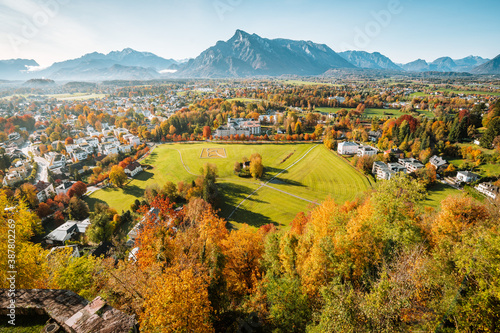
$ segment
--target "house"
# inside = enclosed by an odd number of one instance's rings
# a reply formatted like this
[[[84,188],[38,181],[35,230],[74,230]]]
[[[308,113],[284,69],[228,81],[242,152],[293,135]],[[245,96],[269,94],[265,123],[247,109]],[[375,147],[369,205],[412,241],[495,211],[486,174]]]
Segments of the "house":
[[[377,154],[377,149],[373,147],[369,146],[359,146],[357,152],[357,156],[361,157],[366,156],[373,156]]]
[[[99,142],[98,138],[96,137],[90,137],[92,138],[87,138],[85,139],[85,143],[86,143],[93,148],[96,148],[98,146]]]
[[[438,170],[441,168],[443,169],[447,167],[448,165],[447,161],[442,158],[435,155],[430,158],[429,162]]]
[[[491,198],[495,200],[497,198],[500,191],[500,188],[490,183],[481,183],[475,187],[475,189],[486,196]]]
[[[64,244],[68,240],[72,239],[74,235],[75,236],[79,234],[85,234],[86,230],[90,224],[90,219],[86,219],[82,221],[68,221],[63,224],[44,237],[45,241],[49,244]]]
[[[479,179],[480,178],[479,175],[473,173],[468,171],[458,171],[456,176],[457,182],[463,182],[468,183],[473,182]]]
[[[132,148],[131,145],[120,145],[116,148],[118,148],[119,152],[124,153],[132,152],[131,151]]]
[[[63,194],[67,194],[68,190],[72,187],[73,183],[74,182],[69,181],[65,181],[60,185],[55,188],[56,195]]]
[[[135,161],[131,163],[124,169],[125,173],[131,177],[133,177],[138,173],[144,170],[143,169],[141,165],[141,164],[136,161]]]
[[[382,131],[378,130],[379,131],[369,131],[368,134],[369,140],[373,142],[377,142],[380,138],[382,135]]]
[[[392,171],[396,173],[398,173],[402,172],[406,173],[407,171],[405,167],[398,163],[388,163],[388,168]]]
[[[132,134],[126,134],[128,135],[124,135],[122,138],[132,146],[137,146],[141,144],[140,139],[136,136]]]
[[[141,221],[136,224],[131,230],[128,234],[128,236],[130,240],[135,241],[139,233],[142,228],[142,226],[146,221],[148,219],[152,219],[156,222],[159,221],[159,209],[152,207],[141,220]]]
[[[345,141],[338,144],[337,150],[338,154],[343,155],[356,155],[359,147],[359,145],[353,142],[351,142]]]
[[[395,157],[399,159],[400,158],[404,158],[404,151],[403,151],[398,148],[393,148],[384,152],[384,156],[387,156],[391,154]]]
[[[391,178],[393,173],[395,172],[391,172],[391,171],[385,163],[380,161],[375,161],[373,164],[372,168],[372,172],[375,176],[376,174],[377,179],[383,179],[387,180]]]
[[[51,151],[50,159],[48,159],[49,163],[49,168],[52,169],[64,167],[66,164],[66,158],[64,155],[56,153],[52,153]]]
[[[16,172],[10,172],[4,176],[2,183],[5,186],[12,186],[16,183],[21,181],[25,179],[20,173]]]
[[[407,173],[411,173],[423,168],[424,168],[424,165],[419,161],[413,158],[401,158],[397,160],[399,164],[406,168],[407,172]]]
[[[85,151],[79,148],[77,148],[71,152],[71,155],[74,161],[76,162],[81,161],[87,159],[88,155],[89,154]]]
[[[121,134],[125,135],[129,133],[129,131],[127,129],[123,128],[115,128],[114,130],[113,128],[113,133],[116,138],[119,138]]]
[[[38,182],[35,186],[35,191],[39,202],[43,202],[47,199],[51,197],[51,195],[55,193],[54,189],[53,184],[46,182],[42,181],[38,181]]]

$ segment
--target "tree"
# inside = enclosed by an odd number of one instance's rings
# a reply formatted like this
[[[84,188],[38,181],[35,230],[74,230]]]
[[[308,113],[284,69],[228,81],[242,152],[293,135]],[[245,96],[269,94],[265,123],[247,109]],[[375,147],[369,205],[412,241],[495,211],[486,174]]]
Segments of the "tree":
[[[74,196],[70,199],[68,208],[70,214],[72,218],[78,220],[82,220],[88,217],[89,213],[89,208],[86,202]]]
[[[483,136],[480,141],[481,147],[488,148],[488,149],[491,147],[492,143],[496,136],[500,135],[500,117],[497,117],[493,119],[488,123],[488,128]]]
[[[46,257],[48,252],[41,247],[40,244],[34,244],[30,240],[34,236],[42,231],[42,227],[39,219],[34,212],[28,206],[24,200],[17,200],[11,196],[9,198],[5,191],[0,191],[0,252],[4,253],[4,257],[0,262],[0,288],[10,289],[11,283],[7,278],[11,278],[13,269],[11,265],[15,265],[15,287],[25,289],[42,288],[46,287],[47,269]],[[15,238],[11,235],[15,234]]]
[[[52,213],[52,209],[50,207],[47,203],[41,202],[43,203],[40,203],[37,209],[37,213],[40,218],[43,218],[48,216]]]
[[[257,179],[262,177],[264,167],[263,167],[261,154],[256,153],[252,155],[250,159],[250,173],[254,179]]]
[[[147,289],[146,300],[144,304],[144,314],[141,318],[141,326],[146,331],[191,332],[214,332],[210,320],[211,305],[208,296],[208,278],[206,274],[198,272],[202,270],[198,267],[192,267],[182,268],[176,265],[153,277],[150,283],[151,287]]]
[[[216,182],[217,176],[218,178],[217,171],[217,167],[212,164],[208,163],[203,166],[202,170],[202,198],[209,203],[213,205],[215,203],[218,193]]]
[[[203,129],[203,136],[206,140],[207,139],[211,136],[211,130],[210,126],[204,126]]]
[[[124,169],[117,165],[114,165],[111,169],[109,176],[110,181],[116,186],[121,187],[123,186],[127,179],[127,175],[125,174]]]
[[[36,189],[34,185],[27,183],[23,183],[15,192],[15,197],[20,200],[24,200],[32,209],[35,209],[38,205],[38,198],[36,194]]]
[[[297,121],[297,122],[295,126],[295,130],[294,132],[299,135],[302,134],[302,125],[300,121]]]
[[[105,242],[110,240],[113,232],[113,224],[111,223],[115,214],[107,205],[99,203],[95,205],[94,210],[90,215],[90,220],[91,224],[88,228],[86,232],[88,236],[90,241],[96,243]]]

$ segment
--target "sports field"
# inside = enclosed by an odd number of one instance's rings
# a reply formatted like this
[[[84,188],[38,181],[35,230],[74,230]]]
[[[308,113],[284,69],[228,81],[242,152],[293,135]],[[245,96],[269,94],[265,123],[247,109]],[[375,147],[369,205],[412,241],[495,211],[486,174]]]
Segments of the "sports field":
[[[110,188],[97,191],[90,196],[88,201],[91,206],[98,202],[105,202],[119,211],[128,209],[135,199],[143,194],[147,185],[158,183],[161,187],[167,180],[176,183],[180,181],[190,181],[196,178],[204,164],[208,162],[217,165],[221,195],[217,206],[221,215],[237,226],[242,223],[258,226],[269,223],[285,226],[291,222],[297,213],[308,210],[330,196],[340,203],[350,200],[371,187],[370,181],[344,161],[322,145],[306,144],[266,144],[258,145],[199,143],[201,144],[167,144],[156,147],[149,157],[142,162],[154,167],[150,170],[144,171],[122,189]],[[263,179],[240,178],[233,173],[234,162],[239,161],[244,157],[248,158],[254,153],[258,153],[262,156],[266,174]],[[219,152],[225,151],[226,158],[201,158],[205,152],[213,151]]]

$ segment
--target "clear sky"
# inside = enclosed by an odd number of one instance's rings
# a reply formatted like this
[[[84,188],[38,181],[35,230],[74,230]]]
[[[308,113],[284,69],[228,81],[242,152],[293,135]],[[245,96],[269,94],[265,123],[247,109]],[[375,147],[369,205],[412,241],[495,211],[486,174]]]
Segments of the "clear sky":
[[[326,44],[336,51],[351,49],[380,52],[398,63],[409,62],[420,58],[430,61],[442,56],[460,58],[471,55],[493,58],[500,53],[500,1],[494,0],[256,0],[0,0],[0,59],[24,58],[35,59],[41,66],[47,66],[54,62],[78,57],[93,51],[106,53],[128,47],[141,51],[149,51],[165,58],[181,59],[194,57],[220,40],[228,40],[238,28],[268,38],[283,38],[307,40]]]

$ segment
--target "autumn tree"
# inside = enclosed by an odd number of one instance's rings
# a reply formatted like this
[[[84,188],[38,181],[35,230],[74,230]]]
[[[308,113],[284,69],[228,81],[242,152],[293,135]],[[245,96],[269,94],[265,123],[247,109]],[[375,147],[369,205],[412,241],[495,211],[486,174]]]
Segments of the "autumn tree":
[[[262,158],[260,154],[256,153],[253,153],[250,159],[250,173],[254,179],[257,179],[262,177],[263,172],[264,168],[262,162]]]
[[[107,205],[99,203],[95,205],[94,210],[90,215],[90,220],[91,224],[87,229],[86,233],[89,238],[90,242],[96,243],[105,242],[110,240],[114,229],[113,218],[116,213],[114,210],[110,209]]]
[[[71,186],[72,194],[78,197],[79,197],[83,196],[86,192],[87,191],[87,187],[86,184],[81,181],[78,181]]]
[[[72,218],[78,220],[82,220],[88,217],[89,213],[89,208],[86,202],[74,196],[70,199],[68,209],[70,214]]]
[[[125,174],[124,169],[117,165],[114,165],[111,169],[109,176],[110,181],[116,186],[121,187],[123,186],[127,179],[127,175]]]

